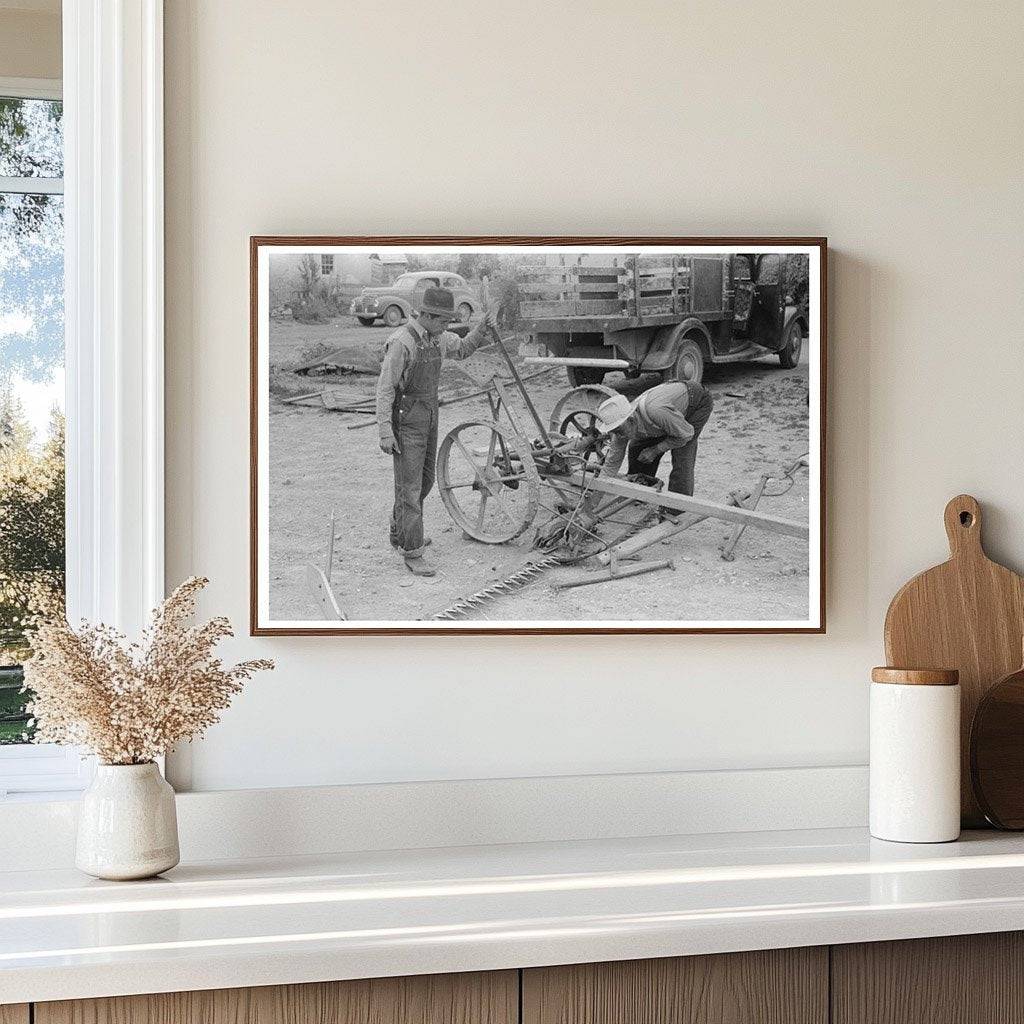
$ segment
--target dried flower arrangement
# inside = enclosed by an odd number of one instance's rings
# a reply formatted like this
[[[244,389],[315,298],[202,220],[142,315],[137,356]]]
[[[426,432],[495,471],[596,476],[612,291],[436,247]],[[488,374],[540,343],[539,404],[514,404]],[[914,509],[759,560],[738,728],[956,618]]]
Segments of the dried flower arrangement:
[[[35,741],[87,747],[105,765],[147,764],[182,741],[198,736],[215,723],[247,679],[256,671],[273,669],[272,660],[250,660],[226,669],[212,651],[218,642],[233,634],[229,621],[219,616],[203,625],[188,625],[195,611],[197,596],[209,580],[192,576],[157,608],[139,643],[128,644],[124,635],[108,626],[83,623],[76,631],[63,619],[44,621],[34,626],[31,642],[34,654],[25,664],[25,688],[33,694],[29,709],[36,719]]]

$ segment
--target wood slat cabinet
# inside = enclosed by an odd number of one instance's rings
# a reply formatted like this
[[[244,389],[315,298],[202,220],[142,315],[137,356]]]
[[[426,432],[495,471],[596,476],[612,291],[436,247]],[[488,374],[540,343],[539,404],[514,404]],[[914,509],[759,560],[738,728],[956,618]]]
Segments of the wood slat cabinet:
[[[522,972],[522,1024],[735,1024],[824,1024],[828,1018],[828,948],[815,947],[534,969]]]
[[[1024,1024],[1024,932],[791,949],[500,971],[37,1003],[31,1016],[27,1006],[0,1006],[0,1024],[131,1024]]]
[[[518,971],[493,972],[392,978],[357,981],[218,990],[43,1003],[35,1004],[34,1024],[518,1024]]]
[[[831,957],[832,1024],[1024,1024],[1024,933],[1011,932],[834,946]]]

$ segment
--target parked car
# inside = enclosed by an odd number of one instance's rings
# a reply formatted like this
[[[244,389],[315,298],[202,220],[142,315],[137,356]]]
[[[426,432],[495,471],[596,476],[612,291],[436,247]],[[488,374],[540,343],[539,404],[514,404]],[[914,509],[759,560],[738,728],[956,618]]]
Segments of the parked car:
[[[439,271],[419,271],[402,274],[390,285],[364,288],[351,304],[350,313],[357,317],[362,326],[371,326],[380,318],[388,327],[396,327],[419,311],[424,291],[429,287],[442,287],[453,292],[455,297],[455,310],[458,323],[468,323],[472,317],[482,309],[480,299],[460,275]]]

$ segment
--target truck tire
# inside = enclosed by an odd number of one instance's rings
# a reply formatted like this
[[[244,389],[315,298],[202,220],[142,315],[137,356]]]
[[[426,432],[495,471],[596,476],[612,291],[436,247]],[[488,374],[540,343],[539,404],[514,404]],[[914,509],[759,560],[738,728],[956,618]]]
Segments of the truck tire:
[[[605,374],[605,370],[599,367],[591,367],[569,366],[566,369],[570,386],[574,388],[580,387],[585,385],[602,384]]]
[[[699,384],[703,379],[705,364],[705,359],[703,351],[699,343],[693,337],[686,337],[680,342],[673,365],[662,372],[663,381],[685,381]]]
[[[390,327],[399,327],[403,321],[404,317],[401,307],[393,304],[388,306],[384,311],[383,318],[386,325]]]
[[[793,320],[788,326],[784,345],[778,354],[780,364],[782,368],[791,369],[798,365],[802,351],[803,339],[802,328],[799,320]]]

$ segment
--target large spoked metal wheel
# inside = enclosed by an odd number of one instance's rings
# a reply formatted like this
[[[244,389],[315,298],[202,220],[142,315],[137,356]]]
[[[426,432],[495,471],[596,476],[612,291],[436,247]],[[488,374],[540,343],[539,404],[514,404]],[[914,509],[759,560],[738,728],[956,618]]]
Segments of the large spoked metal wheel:
[[[600,384],[587,384],[570,390],[556,403],[549,421],[549,429],[556,433],[564,433],[563,426],[573,413],[580,412],[595,413],[602,402],[618,393],[611,388]]]
[[[495,544],[507,542],[519,536],[530,526],[537,512],[540,486],[540,479],[532,454],[526,442],[507,428],[490,421],[470,421],[457,426],[444,437],[439,448],[437,462],[437,481],[441,499],[453,521],[472,537],[482,542]]]

